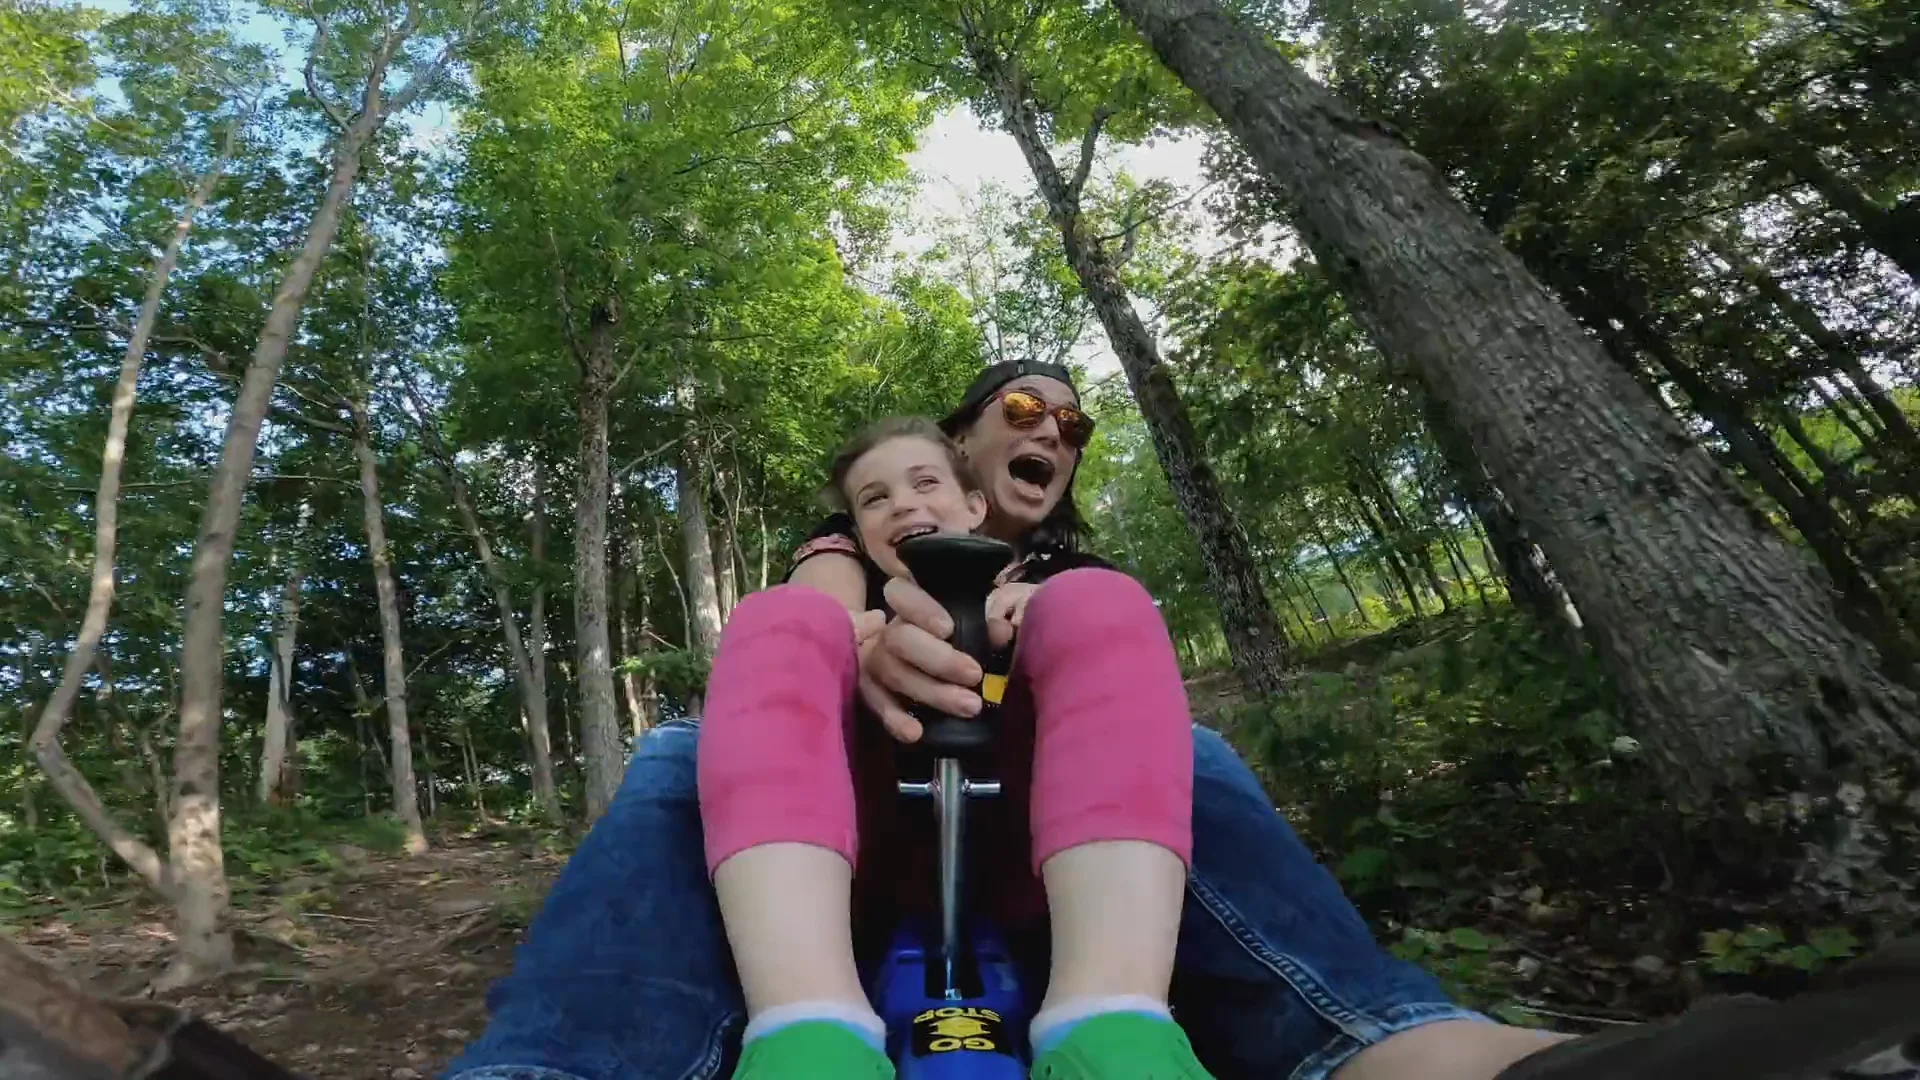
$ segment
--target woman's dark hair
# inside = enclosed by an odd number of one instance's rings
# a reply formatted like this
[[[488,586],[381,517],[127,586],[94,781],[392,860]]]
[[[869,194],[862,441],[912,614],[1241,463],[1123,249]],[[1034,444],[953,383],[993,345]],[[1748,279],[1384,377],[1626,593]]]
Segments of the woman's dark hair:
[[[852,512],[851,500],[844,489],[848,475],[858,461],[880,445],[898,438],[918,438],[933,444],[943,450],[963,491],[977,492],[982,490],[975,472],[958,446],[933,420],[918,416],[894,416],[875,421],[860,430],[837,451],[830,466],[828,483],[822,494],[833,508],[848,513]]]

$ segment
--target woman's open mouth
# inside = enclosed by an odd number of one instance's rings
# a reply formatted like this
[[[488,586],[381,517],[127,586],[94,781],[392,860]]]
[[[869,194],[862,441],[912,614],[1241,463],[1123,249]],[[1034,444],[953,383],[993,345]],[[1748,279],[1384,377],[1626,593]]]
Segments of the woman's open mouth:
[[[1044,492],[1050,484],[1057,471],[1056,465],[1049,459],[1035,454],[1025,454],[1016,457],[1009,461],[1007,468],[1009,475],[1018,482],[1034,486]]]

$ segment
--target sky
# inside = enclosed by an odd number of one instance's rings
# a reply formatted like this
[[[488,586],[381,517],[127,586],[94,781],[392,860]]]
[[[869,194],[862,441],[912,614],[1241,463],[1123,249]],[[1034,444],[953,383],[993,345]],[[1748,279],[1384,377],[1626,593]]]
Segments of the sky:
[[[1032,187],[1034,181],[1011,135],[1002,130],[984,126],[965,107],[957,107],[940,115],[923,135],[919,146],[907,159],[921,185],[914,207],[917,216],[953,215],[962,207],[962,195],[976,194],[982,182],[991,182],[1016,192]],[[1109,152],[1102,164],[1106,170],[1121,169],[1140,180],[1165,179],[1189,190],[1205,182],[1201,165],[1203,142],[1197,138],[1162,140],[1155,146],[1122,146],[1117,153]]]
[[[917,188],[891,246],[895,254],[910,254],[926,247],[928,222],[959,216],[986,183],[1017,193],[1032,192],[1034,179],[1012,136],[999,128],[982,124],[964,105],[940,114],[923,134],[918,147],[907,157]],[[1204,141],[1197,137],[1162,139],[1151,145],[1110,145],[1103,148],[1095,179],[1122,171],[1139,181],[1164,179],[1184,191],[1192,191],[1206,182],[1202,166]],[[1087,344],[1075,357],[1096,379],[1119,371],[1118,360],[1094,323]],[[1075,148],[1064,151],[1067,159],[1078,152]]]

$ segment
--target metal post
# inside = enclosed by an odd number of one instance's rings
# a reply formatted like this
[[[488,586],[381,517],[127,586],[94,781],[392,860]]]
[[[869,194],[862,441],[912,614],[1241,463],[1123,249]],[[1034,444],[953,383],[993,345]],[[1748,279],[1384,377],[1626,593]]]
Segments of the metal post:
[[[941,913],[940,958],[944,996],[953,1001],[964,997],[958,981],[964,946],[964,919],[965,817],[967,798],[999,795],[1002,787],[998,781],[969,781],[959,759],[943,757],[935,760],[934,776],[926,782],[900,782],[901,794],[933,798],[939,845],[939,894]]]

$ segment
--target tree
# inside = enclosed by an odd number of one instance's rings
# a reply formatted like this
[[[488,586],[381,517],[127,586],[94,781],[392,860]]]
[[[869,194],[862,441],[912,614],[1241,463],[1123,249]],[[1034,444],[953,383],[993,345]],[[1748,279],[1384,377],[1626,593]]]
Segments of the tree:
[[[95,507],[93,570],[85,612],[73,652],[31,738],[36,757],[56,788],[98,835],[157,891],[174,902],[181,918],[181,949],[169,978],[179,982],[224,965],[232,948],[217,923],[224,896],[217,840],[217,789],[210,824],[207,803],[193,787],[214,764],[202,756],[176,757],[176,777],[182,791],[172,799],[156,794],[171,810],[169,857],[164,863],[149,845],[120,826],[60,747],[60,733],[85,674],[103,662],[95,653],[105,633],[113,601],[121,476],[138,380],[170,278],[197,217],[214,194],[252,110],[246,107],[228,120],[221,147],[200,176],[148,276],[146,292],[129,336],[113,395]],[[193,85],[192,75],[171,68],[163,54],[160,63],[136,73],[149,79],[171,79],[174,86]],[[229,57],[236,63],[235,78],[249,78],[241,66],[258,61],[257,53],[243,50]],[[210,42],[170,43],[174,49],[226,45],[216,34]],[[208,828],[214,832],[211,851],[205,839]],[[187,743],[184,713],[181,746]]]
[[[481,521],[460,468],[446,448],[429,408],[408,388],[415,412],[414,419],[447,487],[461,521],[474,544],[498,609],[502,634],[521,699],[521,709],[527,728],[531,754],[533,794],[543,813],[553,822],[563,819],[553,775],[548,716],[543,674],[537,674],[533,652],[522,635],[509,578]],[[542,614],[536,591],[535,622]],[[536,528],[542,528],[541,511],[536,510]],[[536,629],[535,645],[543,638]]]
[[[381,641],[383,698],[389,718],[390,766],[394,808],[407,833],[407,850],[412,854],[423,854],[429,847],[422,822],[413,767],[412,738],[408,715],[407,680],[399,600],[384,520],[370,414],[364,396],[356,395],[345,402],[351,419],[368,553],[376,585]]]
[[[327,189],[309,224],[300,250],[280,281],[230,414],[221,457],[209,486],[186,597],[179,734],[175,746],[174,769],[177,792],[168,836],[180,874],[179,917],[182,980],[221,970],[231,962],[232,945],[223,923],[228,895],[219,836],[218,748],[223,685],[222,634],[225,586],[244,493],[275,382],[315,274],[338,229],[342,212],[360,168],[362,150],[391,116],[404,111],[443,75],[452,46],[417,67],[407,85],[393,94],[384,89],[390,65],[421,26],[424,13],[417,2],[409,4],[402,20],[380,28],[367,55],[362,99],[349,117],[325,97],[314,74],[330,40],[327,18],[318,17],[307,69],[310,93],[336,127]]]
[[[284,802],[297,793],[299,774],[292,696],[295,650],[298,637],[299,613],[305,570],[297,550],[291,557],[280,605],[280,616],[271,647],[268,698],[258,783],[258,799],[263,805]],[[311,512],[310,504],[302,503],[295,539],[296,546],[305,532]]]
[[[96,18],[93,12],[84,8],[30,2],[10,5],[0,12],[0,143],[10,143],[17,124],[50,104],[69,100],[73,93],[90,82],[93,75],[90,53],[83,35]]]
[[[149,846],[119,825],[60,747],[59,736],[86,674],[94,668],[97,650],[107,628],[113,602],[121,472],[141,368],[166,284],[196,217],[211,196],[225,165],[225,152],[201,178],[149,276],[147,291],[129,339],[114,394],[95,505],[93,568],[87,604],[74,648],[68,658],[59,683],[44,709],[31,739],[35,756],[58,792],[83,816],[98,835],[163,895],[173,896],[175,871]]]
[[[1363,121],[1283,58],[1254,31],[1207,0],[1115,0],[1171,68],[1208,101],[1292,204],[1300,232],[1385,352],[1400,358],[1468,431],[1487,468],[1565,580],[1637,716],[1672,796],[1685,807],[1704,809],[1719,791],[1747,787],[1769,759],[1786,761],[1805,788],[1821,796],[1876,762],[1911,760],[1919,736],[1910,697],[1878,672],[1871,648],[1842,626],[1822,580],[1776,537],[1755,524],[1722,474],[1535,282],[1530,274],[1455,202],[1431,167],[1377,125]],[[1829,846],[1820,869],[1848,879],[1849,869]]]

